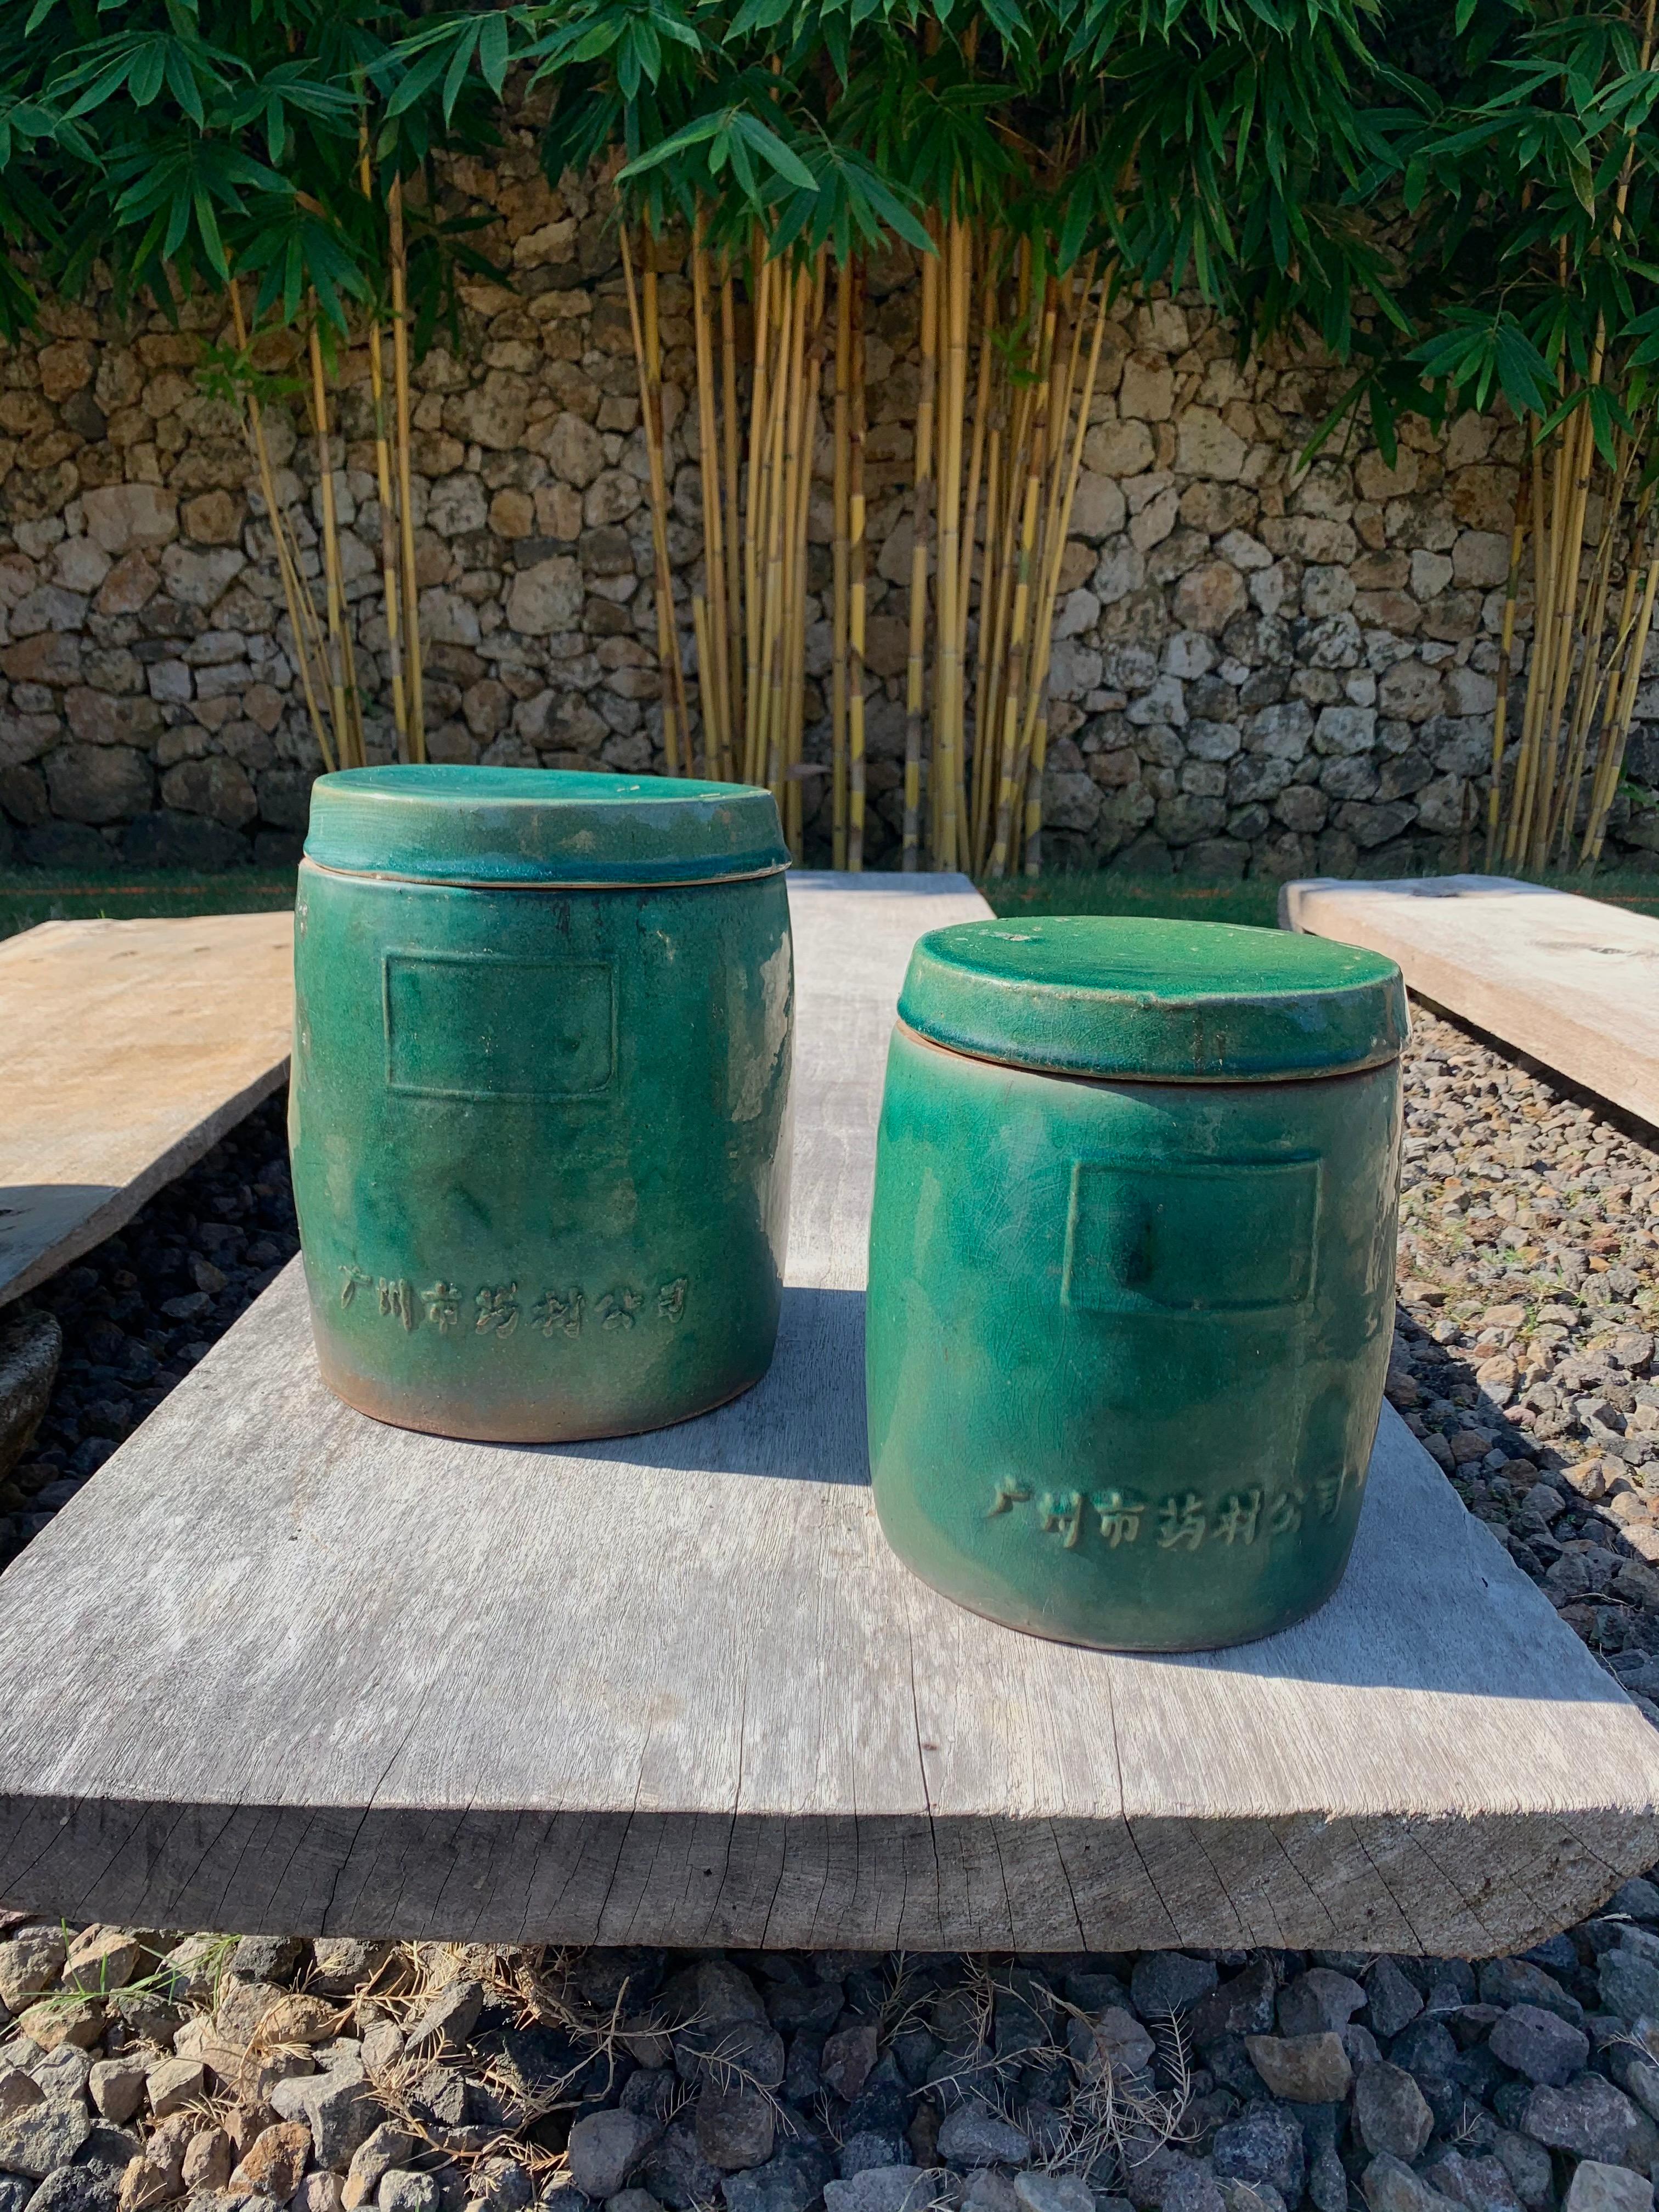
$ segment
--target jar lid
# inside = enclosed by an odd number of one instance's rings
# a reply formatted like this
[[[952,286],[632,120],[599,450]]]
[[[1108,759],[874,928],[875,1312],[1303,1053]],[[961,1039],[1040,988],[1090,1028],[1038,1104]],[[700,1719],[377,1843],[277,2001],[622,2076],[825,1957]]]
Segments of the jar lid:
[[[789,865],[775,800],[765,789],[680,778],[452,764],[400,764],[339,771],[319,777],[313,787],[306,855],[312,862],[338,872],[470,885],[617,886],[713,882],[772,872]]]
[[[1354,946],[1273,929],[1178,921],[1081,915],[990,920],[945,928],[921,938],[913,955],[897,1011],[908,1027],[939,1044],[1002,1063],[1079,1076],[1180,1082],[1285,1079],[1358,1070],[1399,1054],[1408,1030],[1404,982],[1395,962]]]

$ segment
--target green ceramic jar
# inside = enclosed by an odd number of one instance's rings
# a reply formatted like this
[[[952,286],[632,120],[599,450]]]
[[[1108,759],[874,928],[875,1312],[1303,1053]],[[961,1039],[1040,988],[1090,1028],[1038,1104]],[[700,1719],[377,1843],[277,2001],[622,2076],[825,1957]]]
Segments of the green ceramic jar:
[[[783,846],[775,803],[764,790],[677,780],[471,767],[398,766],[328,775],[316,783],[295,908],[296,1030],[289,1114],[294,1185],[319,1360],[330,1387],[363,1412],[409,1428],[502,1442],[568,1440],[648,1430],[707,1410],[753,1385],[770,1364],[780,1309],[787,1199],[793,969]]]
[[[964,1607],[1022,1631],[1109,1649],[1181,1651],[1243,1642],[1289,1626],[1322,1604],[1341,1577],[1357,1526],[1391,1340],[1401,1113],[1398,1058],[1407,1025],[1403,985],[1392,962],[1312,937],[1204,924],[1080,917],[969,923],[922,938],[908,970],[888,1063],[872,1227],[867,1326],[868,1432],[876,1505],[891,1546],[918,1575]]]

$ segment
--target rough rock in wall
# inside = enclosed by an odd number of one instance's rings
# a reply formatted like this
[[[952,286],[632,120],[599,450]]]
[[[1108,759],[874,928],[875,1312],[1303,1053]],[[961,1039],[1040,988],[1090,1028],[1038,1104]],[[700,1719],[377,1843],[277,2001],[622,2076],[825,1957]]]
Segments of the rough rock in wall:
[[[1393,872],[1455,862],[1467,823],[1478,856],[1520,434],[1513,426],[1468,415],[1443,438],[1407,422],[1394,468],[1363,442],[1298,469],[1297,455],[1340,388],[1334,371],[1284,354],[1240,364],[1231,332],[1200,306],[1164,299],[1123,308],[1109,330],[1061,581],[1045,807],[1047,860],[1222,875]],[[292,664],[270,540],[234,410],[204,390],[198,372],[228,335],[221,300],[119,319],[97,297],[47,305],[38,335],[0,353],[0,861],[209,866],[296,852],[319,757]],[[662,765],[645,448],[609,191],[598,182],[546,184],[527,137],[453,175],[497,220],[483,240],[503,280],[464,283],[462,323],[416,369],[415,501],[430,750],[440,760],[646,769]],[[872,271],[868,363],[870,866],[896,850],[902,775],[917,290],[912,264]],[[392,757],[367,357],[360,349],[338,361],[335,490],[374,757]],[[674,563],[685,653],[702,556],[689,286],[663,255],[662,300]],[[825,404],[811,529],[806,754],[827,764],[831,460]],[[270,410],[272,452],[312,575],[318,574],[319,461],[301,418]],[[1620,801],[1609,855],[1659,866],[1659,816]],[[808,775],[807,857],[828,859],[829,776]],[[1655,741],[1639,723],[1631,759],[1640,775]],[[260,363],[278,371],[290,356],[264,340]],[[1650,683],[1638,711],[1659,717],[1659,686]]]

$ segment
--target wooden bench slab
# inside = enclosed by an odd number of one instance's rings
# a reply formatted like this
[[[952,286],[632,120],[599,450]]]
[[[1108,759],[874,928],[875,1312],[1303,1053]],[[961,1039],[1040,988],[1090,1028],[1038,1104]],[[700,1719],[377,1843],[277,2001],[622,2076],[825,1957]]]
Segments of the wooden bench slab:
[[[1409,988],[1649,1122],[1659,1124],[1659,921],[1588,898],[1498,877],[1460,875],[1382,882],[1313,879],[1287,884],[1280,892],[1280,926],[1366,947],[1398,961]]]
[[[281,912],[184,919],[49,922],[0,943],[0,1304],[28,1291],[122,1226],[156,1189],[184,1171],[285,1079],[293,1022],[292,914]]]
[[[803,878],[792,884],[799,987],[794,1200],[786,1316],[774,1370],[749,1396],[701,1421],[611,1445],[512,1449],[455,1443],[380,1426],[332,1399],[317,1379],[296,1262],[0,1579],[0,1893],[78,1923],[566,1942],[1030,1950],[1258,1944],[1474,1954],[1513,1951],[1581,1915],[1659,1854],[1659,1732],[1653,1731],[1386,1410],[1353,1565],[1334,1600],[1296,1631],[1239,1650],[1173,1660],[1093,1654],[1004,1631],[952,1607],[901,1568],[881,1540],[865,1472],[861,1296],[874,1130],[892,1007],[912,940],[925,927],[984,911],[961,878]]]

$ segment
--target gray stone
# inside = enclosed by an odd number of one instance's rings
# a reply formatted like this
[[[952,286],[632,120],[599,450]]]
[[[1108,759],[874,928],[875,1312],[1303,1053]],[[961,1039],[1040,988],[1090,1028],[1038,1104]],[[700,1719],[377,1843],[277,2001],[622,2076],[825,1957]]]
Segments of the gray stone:
[[[1531,2092],[1522,2122],[1523,2133],[1548,2146],[1611,2164],[1625,2164],[1633,2147],[1650,2130],[1650,2124],[1613,2084],[1600,2075],[1586,2072],[1565,2087],[1539,2086]]]
[[[1423,2010],[1421,1995],[1393,1959],[1386,1957],[1378,1960],[1367,1976],[1366,1990],[1370,2027],[1376,2035],[1386,2041],[1401,2030]]]
[[[415,2138],[398,2122],[390,2120],[380,2123],[352,2154],[342,2193],[344,2212],[356,2212],[356,2207],[374,2200],[384,2175],[402,2163],[415,2149]]]
[[[453,1982],[441,1990],[405,2039],[410,2051],[428,2051],[435,2054],[460,2050],[471,2035],[483,2008],[484,1994],[482,1984],[473,1978]]]
[[[654,2122],[638,2113],[609,2109],[579,2118],[572,2127],[567,2144],[567,2159],[573,2185],[591,2198],[605,2199],[621,2190],[661,2130]]]
[[[74,2165],[57,2168],[46,2177],[27,2199],[26,2212],[117,2212],[120,2178],[106,2168]]]
[[[118,2179],[134,2158],[143,2154],[144,2145],[136,2127],[118,2125],[95,2119],[74,2162],[78,2166],[99,2166],[110,2172]]]
[[[57,1928],[36,1927],[21,1929],[11,1940],[0,1944],[0,2002],[11,2013],[21,2013],[33,1999],[50,1989],[58,1978],[67,1955],[67,1945]]]
[[[1484,1961],[1479,1970],[1478,1984],[1480,2001],[1507,2009],[1515,2004],[1529,2004],[1555,2013],[1575,2027],[1583,2025],[1583,2008],[1546,1971],[1525,1960],[1511,1959]]]
[[[380,2212],[439,2212],[441,2196],[439,2183],[434,2175],[407,2169],[394,2168],[387,2172],[381,2179],[376,2200]]]
[[[1548,2204],[1553,2195],[1553,2166],[1549,2154],[1540,2144],[1512,2129],[1499,2130],[1492,2144],[1492,2151],[1503,2165],[1522,2204],[1531,2209]]]
[[[94,541],[111,556],[119,556],[134,548],[166,545],[176,537],[178,529],[178,501],[176,496],[147,483],[90,488],[81,495],[88,530]]]
[[[823,2200],[826,2185],[831,2182],[832,2168],[829,2156],[817,2142],[787,2143],[763,2165],[727,2175],[722,2185],[728,2212],[811,2212]],[[835,2185],[848,2188],[854,2185],[844,2182]]]
[[[44,1311],[9,1317],[0,1327],[0,1482],[3,1480],[30,1445],[49,1401],[63,1348],[62,1331],[54,1316]],[[18,1945],[0,1943],[0,2000],[14,2011],[22,2008],[6,1991],[8,1983],[24,1998],[37,1992],[22,1990],[21,1984],[30,1971]],[[64,1946],[54,1934],[48,1943],[37,1943],[31,1955],[44,1960],[55,1948],[60,1965]],[[47,1981],[36,1984],[36,1990],[47,1986],[58,1972],[55,1966]],[[19,1957],[7,1961],[3,1954],[20,1950]]]
[[[388,1942],[337,1936],[315,1938],[313,1946],[313,1966],[308,1986],[326,1995],[346,1995],[373,1979],[388,1960],[394,1947]],[[306,817],[302,811],[293,827],[304,828]],[[266,819],[277,818],[265,808]]]
[[[849,2179],[863,2171],[904,2164],[909,2148],[907,2137],[896,2128],[889,2130],[871,2127],[859,2130],[846,2136],[835,2156],[839,2179]]]
[[[733,2174],[747,2166],[763,2166],[771,2156],[776,2134],[776,2107],[765,2090],[745,2084],[724,2085],[709,2079],[696,2095],[696,2146],[710,2164],[726,2174]]]
[[[1315,2036],[1326,2031],[1340,2032],[1366,2003],[1366,1991],[1355,1979],[1327,1968],[1313,1967],[1297,1978],[1279,1994],[1277,2016],[1281,2034],[1286,2038]]]
[[[940,2178],[935,2172],[910,2166],[898,2165],[866,2169],[851,2179],[832,2179],[823,2185],[825,2212],[919,2212],[935,2200]]]
[[[1353,2080],[1352,2070],[1340,2037],[1332,2031],[1278,2037],[1258,2035],[1244,2039],[1250,2060],[1273,2094],[1295,2103],[1320,2104],[1345,2100]],[[1364,1995],[1352,1984],[1357,1996]]]
[[[0,2212],[22,2212],[32,2197],[36,2193],[36,2186],[31,2178],[21,2175],[0,2173]]]
[[[132,2056],[125,2054],[96,2062],[91,2068],[88,2087],[95,2110],[106,2118],[118,2124],[129,2120],[137,2111],[144,2098],[147,2084],[147,2070],[142,2061]]]
[[[1607,2010],[1631,2021],[1644,2014],[1659,2014],[1659,1966],[1625,1941],[1600,1960],[1598,1979],[1602,2004]]]
[[[526,2212],[535,2198],[535,2185],[528,2166],[520,2159],[510,2156],[498,2156],[488,2159],[472,2171],[470,2179],[468,2204],[481,2207],[481,2212]]]
[[[283,1984],[291,1981],[304,1959],[307,1947],[304,1938],[261,1935],[241,1937],[232,1954],[226,1971],[235,1978]]]
[[[1610,1914],[1623,1914],[1638,1922],[1659,1923],[1659,1887],[1643,1877],[1635,1877],[1623,1884],[1609,1900],[1604,1910]]]
[[[1659,2120],[1659,2064],[1650,2055],[1647,2048],[1620,2039],[1606,2052],[1606,2060],[1615,2083],[1647,2111],[1650,2116]]]
[[[1237,1975],[1198,2000],[1187,2016],[1185,2026],[1193,2044],[1200,2049],[1226,2034],[1243,2035],[1270,2033],[1275,2025],[1277,1986],[1269,1960],[1258,1955]]]
[[[1375,2155],[1407,2161],[1418,2157],[1432,2131],[1435,2118],[1414,2077],[1401,2068],[1387,2063],[1362,2069],[1356,2079],[1354,2093],[1355,2123],[1366,2148]]]
[[[1135,2009],[1146,2020],[1184,2013],[1217,1987],[1219,1975],[1212,1962],[1194,1959],[1177,1951],[1145,1954],[1137,1961],[1131,1976],[1131,1999]]]
[[[830,2036],[823,2045],[819,2061],[820,2075],[825,2085],[836,2094],[848,2101],[859,2094],[876,2063],[879,2029],[877,2021],[868,2019]]]
[[[1623,2166],[1586,2159],[1577,2166],[1565,2201],[1565,2212],[1652,2212],[1655,2191],[1651,2180]]]
[[[1267,2183],[1253,2183],[1230,2177],[1217,2183],[1226,2212],[1288,2212],[1284,2197],[1277,2189]]]
[[[1258,2101],[1217,2130],[1212,2154],[1214,2172],[1218,2180],[1234,2179],[1273,2185],[1291,2206],[1297,2203],[1304,2191],[1307,2158],[1301,2128],[1295,2118],[1281,2106]]]
[[[1171,2173],[1164,2183],[1158,2199],[1158,2212],[1228,2212],[1227,2203],[1212,2172],[1198,2164],[1184,2164]]]
[[[316,2164],[344,2174],[355,2154],[387,2116],[362,2074],[346,2067],[338,2070],[292,2078],[277,2083],[271,2093],[270,2104],[283,2118],[303,2118],[310,2130]]]
[[[30,2074],[19,2066],[0,2063],[0,2123],[44,2101],[46,2093]],[[144,2075],[140,2068],[138,2078],[141,2094]]]
[[[1584,2033],[1553,2014],[1534,2005],[1513,2006],[1492,2029],[1487,2045],[1500,2062],[1532,2081],[1561,2087],[1589,2061],[1589,2039]]]
[[[1443,2195],[1466,2208],[1466,2212],[1521,2212],[1521,2201],[1507,2168],[1495,2154],[1488,2152],[1467,2155],[1456,2148],[1447,2149],[1423,2177]]]
[[[638,2174],[638,2183],[671,2212],[689,2212],[692,2206],[706,2206],[716,2201],[723,2178],[721,2170],[712,2164],[699,2150],[696,2131],[688,2119],[679,2119],[670,2125],[647,2154]]]
[[[1371,2160],[1361,2179],[1361,2187],[1371,2212],[1446,2212],[1453,2201],[1441,2196],[1401,2160],[1382,2153]]]
[[[970,2166],[1020,2163],[1030,2156],[1030,2142],[1025,2132],[1000,2117],[979,2099],[966,2099],[948,2114],[939,2128],[937,2143],[939,2156],[949,2162]]]
[[[73,2102],[49,2098],[19,2112],[0,2124],[0,2169],[44,2179],[54,2167],[70,2165],[91,2131],[92,2117],[77,2097]]]
[[[1013,2196],[1024,2212],[1094,2212],[1094,2192],[1079,2175],[1028,2172],[1015,2175],[1012,2185]]]

